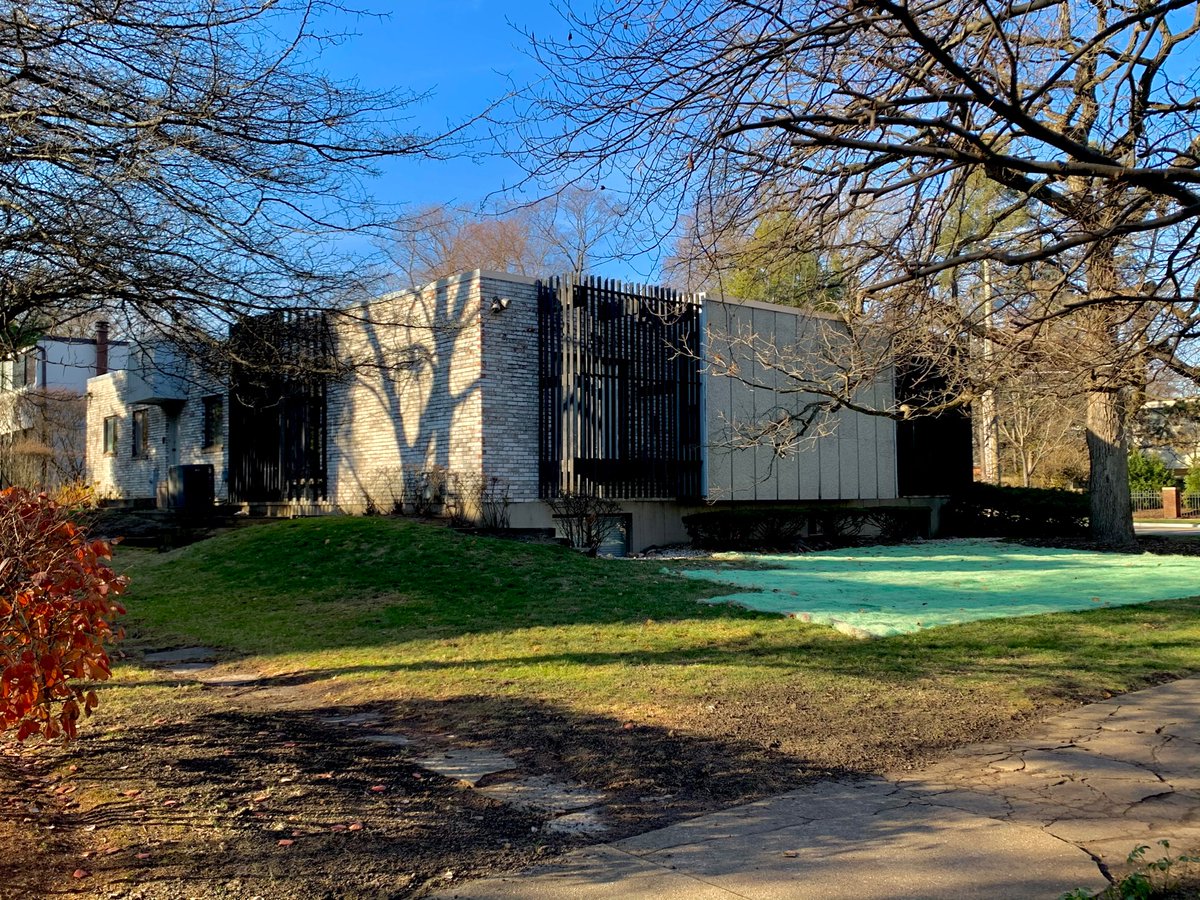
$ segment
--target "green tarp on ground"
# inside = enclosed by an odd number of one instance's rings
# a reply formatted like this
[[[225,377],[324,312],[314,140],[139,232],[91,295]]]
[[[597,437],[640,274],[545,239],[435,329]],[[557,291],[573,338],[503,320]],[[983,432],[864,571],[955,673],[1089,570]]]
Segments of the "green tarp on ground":
[[[951,540],[791,555],[720,554],[721,568],[684,571],[685,576],[731,584],[743,590],[708,601],[733,602],[757,610],[783,613],[859,636],[884,636],[914,632],[926,628],[981,619],[1086,609],[1200,595],[1200,557],[1105,553],[1032,547],[989,540]]]

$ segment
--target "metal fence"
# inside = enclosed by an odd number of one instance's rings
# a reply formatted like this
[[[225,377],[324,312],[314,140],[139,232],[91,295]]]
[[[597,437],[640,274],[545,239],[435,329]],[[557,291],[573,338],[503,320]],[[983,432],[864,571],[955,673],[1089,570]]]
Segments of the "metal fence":
[[[1132,491],[1131,496],[1134,513],[1163,512],[1162,491]],[[1190,492],[1186,491],[1181,493],[1181,512],[1184,517],[1200,517],[1200,492]]]
[[[539,283],[540,495],[548,500],[569,492],[623,499],[700,498],[702,470],[699,341],[699,298],[645,285],[627,285],[591,277],[579,282],[569,277]]]
[[[1192,492],[1184,491],[1181,496],[1181,501],[1182,511],[1184,516],[1200,516],[1200,492]]]
[[[1132,491],[1131,496],[1134,512],[1157,510],[1163,510],[1163,503],[1161,491]]]

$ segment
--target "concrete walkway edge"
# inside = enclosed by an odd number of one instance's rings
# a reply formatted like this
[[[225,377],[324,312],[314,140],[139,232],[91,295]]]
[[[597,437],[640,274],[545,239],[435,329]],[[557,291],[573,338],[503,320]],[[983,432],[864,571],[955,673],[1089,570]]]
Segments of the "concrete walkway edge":
[[[466,900],[601,900],[667,898],[774,900],[781,898],[896,900],[903,898],[1050,900],[1076,888],[1101,891],[1134,847],[1167,838],[1179,853],[1200,847],[1200,679],[1192,678],[1122,696],[1049,719],[1019,740],[964,748],[921,772],[887,777],[821,781],[779,796],[703,816],[610,844],[586,848],[527,873],[464,884],[436,896]]]

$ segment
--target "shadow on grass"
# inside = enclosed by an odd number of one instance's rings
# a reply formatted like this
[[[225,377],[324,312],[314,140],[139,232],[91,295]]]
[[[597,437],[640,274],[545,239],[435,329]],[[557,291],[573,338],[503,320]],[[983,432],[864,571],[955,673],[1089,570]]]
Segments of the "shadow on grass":
[[[802,677],[870,679],[897,685],[913,685],[932,680],[961,680],[1023,686],[1029,695],[1085,701],[1200,671],[1200,597],[1138,605],[946,626],[921,633],[871,640],[856,640],[824,628],[787,622],[782,630],[763,630],[723,636],[708,643],[687,635],[674,647],[633,647],[586,649],[541,649],[540,645],[514,644],[512,650],[539,651],[503,653],[504,647],[486,647],[474,652],[470,642],[457,647],[455,659],[404,658],[403,653],[381,653],[378,662],[323,665],[318,662],[297,671],[252,680],[238,688],[295,687],[342,676],[377,678],[409,674],[444,675],[467,692],[518,679],[526,668],[544,683],[543,671],[560,671],[564,690],[585,691],[591,669],[621,667],[640,683],[661,682],[668,690],[676,682],[672,670],[693,678],[700,667],[720,680],[736,679],[741,672],[763,682]],[[188,679],[163,677],[157,683],[180,684]],[[670,644],[670,635],[653,638],[658,644]]]
[[[184,705],[179,719],[86,735],[73,759],[79,770],[69,777],[81,796],[116,796],[90,809],[63,812],[55,825],[76,844],[117,848],[97,853],[88,864],[93,887],[170,885],[172,891],[207,897],[230,884],[247,896],[264,891],[271,897],[404,896],[423,890],[450,869],[458,879],[515,870],[581,842],[541,831],[546,815],[503,805],[420,767],[413,760],[445,746],[443,734],[449,724],[459,733],[452,746],[485,745],[516,760],[522,774],[540,774],[604,790],[609,798],[603,814],[612,827],[599,841],[633,834],[702,812],[775,793],[827,772],[749,742],[699,738],[599,715],[583,715],[550,703],[479,696],[447,702],[422,701],[337,707],[319,711],[256,711],[232,709],[189,716]],[[384,746],[361,739],[380,730],[409,734],[414,742],[406,747]],[[365,723],[332,725],[323,719],[358,715]]]
[[[869,651],[825,628],[808,629],[773,614],[696,601],[729,593],[730,587],[664,573],[659,562],[589,560],[567,549],[461,535],[447,529],[404,520],[331,518],[283,522],[237,532],[160,557],[131,555],[133,585],[126,599],[131,630],[159,646],[197,641],[234,652],[266,655],[378,647],[485,635],[502,640],[526,630],[681,623],[689,629],[681,644],[720,644],[724,637],[706,631],[753,628],[762,622],[764,653],[786,657],[789,643],[795,657],[811,653],[858,662],[907,646],[902,638],[875,643]],[[942,642],[950,649],[982,643],[1006,646],[1009,632],[1029,633],[1018,619],[1004,619],[956,630]],[[1111,608],[1087,611],[1085,620],[1101,628],[1120,627],[1124,619]],[[1055,642],[1060,624],[1079,631],[1072,619],[1036,617],[1047,641]],[[925,635],[913,635],[913,647],[924,651],[938,645]],[[594,658],[626,658],[620,649]],[[688,660],[694,649],[682,646],[679,659]]]

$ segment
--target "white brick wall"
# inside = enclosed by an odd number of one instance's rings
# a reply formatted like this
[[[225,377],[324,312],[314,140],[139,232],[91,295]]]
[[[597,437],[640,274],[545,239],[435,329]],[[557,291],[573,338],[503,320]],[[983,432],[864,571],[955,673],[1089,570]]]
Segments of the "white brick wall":
[[[453,472],[480,473],[482,465],[480,274],[474,272],[436,282],[418,291],[401,293],[351,309],[333,318],[337,357],[352,367],[345,378],[330,384],[328,401],[330,500],[342,509],[361,510],[370,495],[385,511],[401,465],[417,471],[438,466]]]
[[[482,369],[481,373],[483,418],[482,439],[482,468],[485,476],[499,478],[507,488],[513,501],[537,500],[538,494],[538,408],[539,404],[537,299],[535,280],[484,273],[482,280],[483,314]],[[493,297],[509,300],[508,307],[498,312],[491,311]]]
[[[397,490],[400,465],[416,471],[439,466],[453,473],[499,478],[513,501],[537,500],[538,419],[537,308],[535,280],[518,276],[476,271],[434,283],[418,291],[401,293],[349,311],[335,319],[339,358],[353,367],[346,378],[329,386],[329,436],[330,500],[339,508],[357,512],[369,497],[386,512]],[[509,301],[505,309],[492,311],[494,297]]]
[[[203,397],[221,392],[225,411],[224,422],[228,422],[228,400],[223,391],[213,384],[193,384],[190,398],[176,409],[169,410],[155,405],[132,405],[126,401],[129,376],[125,370],[89,379],[87,399],[87,446],[86,451],[88,478],[101,498],[152,499],[156,497],[159,484],[165,482],[169,466],[183,464],[210,464],[214,466],[214,483],[217,500],[227,497],[227,439],[218,448],[203,448]],[[149,433],[148,452],[143,456],[133,456],[133,412],[146,410]],[[115,453],[104,453],[104,419],[110,416],[117,416],[117,446]],[[173,419],[177,439],[172,446],[168,429]]]

